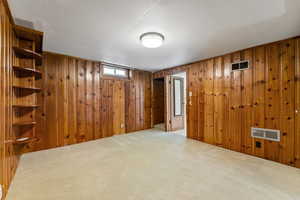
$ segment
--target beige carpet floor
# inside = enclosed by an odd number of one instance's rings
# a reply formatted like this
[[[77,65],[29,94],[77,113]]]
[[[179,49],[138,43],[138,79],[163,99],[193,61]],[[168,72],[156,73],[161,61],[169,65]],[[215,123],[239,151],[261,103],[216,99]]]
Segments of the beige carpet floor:
[[[178,132],[177,134],[165,133],[156,129],[131,134],[118,136],[61,148],[23,155],[18,170],[10,190],[7,200],[201,200],[300,200],[300,170],[269,161],[234,152],[199,142],[187,139]]]

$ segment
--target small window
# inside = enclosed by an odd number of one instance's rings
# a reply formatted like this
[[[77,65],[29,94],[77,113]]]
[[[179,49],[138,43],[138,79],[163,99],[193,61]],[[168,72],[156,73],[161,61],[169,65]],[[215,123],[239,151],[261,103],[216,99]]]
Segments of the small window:
[[[184,87],[184,83],[182,78],[174,78],[173,81],[173,85],[174,89],[173,90],[174,94],[173,95],[174,111],[174,115],[175,117],[179,116],[183,116],[183,109],[184,109],[183,105],[184,91],[183,92]]]
[[[103,65],[103,75],[110,76],[120,77],[124,78],[128,78],[129,76],[129,70],[124,68],[115,67],[113,66]]]
[[[114,75],[115,73],[115,72],[114,68],[104,66],[103,69],[103,74],[106,75]]]
[[[119,76],[127,76],[127,70],[123,69],[116,69],[116,75]]]

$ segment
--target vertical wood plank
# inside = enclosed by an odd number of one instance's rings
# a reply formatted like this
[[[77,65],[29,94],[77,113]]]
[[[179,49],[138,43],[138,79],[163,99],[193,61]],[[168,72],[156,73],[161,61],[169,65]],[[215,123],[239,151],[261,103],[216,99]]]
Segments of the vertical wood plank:
[[[109,121],[108,126],[108,130],[109,136],[113,136],[113,99],[114,95],[113,90],[113,85],[114,85],[116,81],[114,81],[110,80],[109,82],[108,95],[109,99],[108,97],[108,105],[109,103],[108,109],[108,113],[107,111]]]
[[[126,83],[125,81],[125,129],[126,133],[129,133],[131,129],[130,124],[130,102],[131,98],[130,100],[131,86],[131,81],[127,81]]]
[[[253,73],[254,78],[253,83],[253,110],[254,122],[253,127],[262,128],[266,127],[265,126],[265,83],[266,75],[265,68],[265,48],[263,45],[262,47],[258,47],[254,49],[254,59],[255,61],[253,67],[254,72]],[[253,150],[252,154],[264,158],[264,140],[256,138],[253,140],[253,144],[252,146]],[[255,144],[260,143],[261,145],[260,147]]]
[[[108,81],[106,80],[102,80],[101,86],[102,88],[101,96],[102,94],[101,100],[102,98],[101,109],[102,107],[101,116],[101,123],[103,124],[102,129],[102,137],[107,137],[109,136],[108,131],[108,98]]]
[[[101,107],[100,118],[102,126],[100,127],[101,131],[101,136],[102,138],[107,137],[107,132],[106,128],[107,124],[107,118],[106,114],[107,110],[107,106],[106,102],[107,96],[106,98],[107,92],[107,85],[105,80],[101,79],[100,83],[101,93],[100,91],[101,99]]]
[[[130,110],[128,110],[129,118],[129,132],[135,131],[137,129],[136,126],[136,94],[136,86],[134,81],[133,80],[130,84],[129,98],[129,102],[128,107]],[[134,73],[133,77],[135,80],[136,76],[136,73]]]
[[[165,102],[165,129],[166,131],[170,131],[172,130],[171,123],[171,99],[170,101],[171,93],[170,89],[171,85],[171,76],[169,75],[165,77],[165,90],[164,88],[165,94],[164,98]]]
[[[265,99],[265,128],[271,129],[280,130],[280,107],[281,109],[280,100],[281,96],[279,95],[281,90],[280,83],[281,70],[280,59],[280,44],[272,44],[266,47],[266,76]],[[278,142],[268,141],[265,144],[265,158],[275,161],[279,161],[279,150],[280,146]]]
[[[229,121],[230,125],[229,131],[231,135],[231,149],[237,151],[241,152],[242,150],[242,144],[241,146],[242,138],[242,134],[241,136],[242,130],[241,123],[237,122],[241,120],[241,71],[232,71],[231,74],[231,85],[230,100],[230,104]],[[232,63],[239,62],[241,58],[240,52],[239,52],[232,55]]]
[[[77,133],[77,69],[76,60],[73,58],[68,58],[68,73],[67,77],[68,81],[68,89],[67,87],[68,95],[68,109],[69,113],[66,114],[70,115],[68,117],[68,125],[69,123],[67,134],[65,140],[65,145],[75,144],[76,142],[78,133]],[[76,113],[76,114],[68,114],[70,113]]]
[[[57,81],[58,83],[57,76],[57,62],[53,55],[47,54],[46,59],[46,61],[47,65],[51,65],[53,67],[45,69],[46,80],[46,84],[44,89],[46,92],[45,103],[46,107],[45,110],[47,114],[46,119],[46,121],[53,122],[57,122]],[[52,123],[54,124],[46,123],[46,127],[45,132],[47,132],[45,138],[46,142],[47,140],[46,148],[50,148],[57,147],[58,145],[58,123]]]
[[[223,145],[223,141],[224,125],[226,123],[224,120],[224,74],[223,61],[222,57],[217,57],[219,58],[215,58],[214,63],[214,139],[215,143],[218,147]]]
[[[57,67],[57,78],[58,82],[57,87],[57,111],[58,135],[58,146],[64,146],[65,134],[68,134],[68,123],[64,123],[68,120],[68,115],[65,115],[65,113],[68,113],[67,107],[68,101],[67,91],[66,72],[67,68],[64,66],[68,66],[67,65],[66,61],[68,60],[61,56],[57,56],[59,57],[56,57]]]
[[[100,78],[101,64],[96,62],[95,64],[94,62],[94,107],[93,111],[94,115],[94,135],[95,139],[98,139],[102,137],[101,128],[102,125],[103,127],[103,124],[101,124],[101,93]]]
[[[124,116],[125,110],[125,100],[124,102],[125,94],[125,86],[123,81],[116,81],[116,82],[113,87],[113,134],[116,135],[122,134],[125,133],[125,114]]]
[[[206,142],[210,144],[214,144],[215,143],[214,138],[214,97],[213,93],[214,87],[214,83],[213,79],[214,73],[214,61],[215,60],[211,59],[207,61],[206,61],[204,65],[204,77],[203,81],[204,89],[204,114],[205,118],[204,125],[204,142]]]
[[[140,87],[140,101],[139,99],[140,105],[140,130],[144,130],[145,128],[145,121],[144,117],[145,105],[145,92],[144,94],[145,88],[145,73],[141,73],[140,84],[141,84]]]
[[[242,99],[241,106],[241,113],[242,125],[241,123],[242,129],[242,152],[244,152],[248,154],[252,154],[252,149],[253,139],[251,136],[251,128],[253,124],[253,92],[253,53],[252,49],[250,49],[242,52],[242,60],[246,60],[249,61],[249,69],[242,71],[241,80],[241,95]]]
[[[141,109],[141,102],[139,101],[141,98],[140,88],[141,86],[141,76],[140,72],[137,71],[136,73],[135,88],[135,116],[136,130],[140,130],[142,125],[141,122],[141,117],[140,113]]]
[[[77,142],[82,142],[86,141],[86,130],[87,125],[86,116],[87,112],[86,114],[86,61],[82,60],[77,60],[77,100],[78,104],[77,117]]]
[[[200,137],[198,131],[198,125],[197,127],[198,121],[197,111],[198,106],[196,105],[198,105],[197,98],[198,100],[197,83],[197,74],[198,76],[197,69],[198,65],[195,64],[190,66],[188,71],[189,75],[188,74],[189,80],[189,84],[188,82],[189,88],[188,90],[190,95],[188,95],[188,113],[187,111],[188,118],[187,122],[188,127],[188,131],[187,134],[188,138],[195,139],[199,140]]]
[[[94,125],[95,127],[94,120],[94,114],[93,110],[94,102],[94,81],[95,73],[92,61],[88,61],[86,67],[86,105],[85,103],[86,109],[86,140],[89,141],[94,139]]]
[[[152,117],[152,73],[150,72],[143,72],[145,73],[145,77],[144,82],[145,82],[144,93],[144,102],[145,100],[144,107],[144,121],[145,125],[144,129],[148,129],[152,128],[151,115]]]
[[[198,132],[197,136],[198,140],[202,141],[204,140],[205,120],[205,114],[204,116],[205,110],[205,103],[204,81],[203,77],[204,77],[205,70],[204,68],[205,66],[203,62],[200,62],[197,67],[196,70],[196,80],[197,78],[196,85],[196,92],[197,98],[195,103],[197,104],[197,109],[196,107],[197,114],[194,120],[196,123],[197,128]]]
[[[230,121],[229,115],[230,111],[231,108],[230,108],[231,80],[231,55],[227,55],[223,57],[224,67],[224,121],[226,122],[224,125],[224,132],[222,140],[223,142],[223,147],[226,148],[230,149],[231,147],[232,140],[231,138],[230,125],[229,121]]]
[[[280,114],[280,124],[282,133],[281,138],[279,154],[279,158],[280,162],[286,164],[293,165],[295,164],[294,159],[295,151],[294,147],[295,141],[295,83],[294,79],[295,75],[295,40],[288,40],[281,43],[281,65],[282,69],[281,78],[281,100],[280,105],[281,109]]]
[[[296,61],[295,80],[295,98],[295,112],[296,110],[295,117],[295,166],[299,168],[300,168],[300,39],[297,39],[296,42]]]

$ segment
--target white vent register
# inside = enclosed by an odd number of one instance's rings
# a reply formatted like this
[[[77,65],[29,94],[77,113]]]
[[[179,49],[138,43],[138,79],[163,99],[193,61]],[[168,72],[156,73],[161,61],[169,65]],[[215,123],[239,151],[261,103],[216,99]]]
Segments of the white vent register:
[[[251,133],[252,137],[257,138],[268,140],[274,141],[278,141],[279,143],[280,139],[280,130],[263,129],[261,128],[251,128]]]

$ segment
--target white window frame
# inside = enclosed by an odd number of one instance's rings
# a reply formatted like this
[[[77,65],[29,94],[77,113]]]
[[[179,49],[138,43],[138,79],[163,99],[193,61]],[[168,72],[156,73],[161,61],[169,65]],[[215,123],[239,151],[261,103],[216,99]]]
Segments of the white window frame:
[[[117,66],[113,66],[105,64],[103,64],[102,67],[103,71],[102,69],[102,75],[105,76],[111,77],[122,78],[129,78],[130,75],[129,70],[130,69],[122,68]],[[104,71],[105,68],[113,69],[114,70],[114,74],[105,74]],[[123,75],[117,74],[118,69],[119,70],[124,71],[125,73],[125,75]]]

